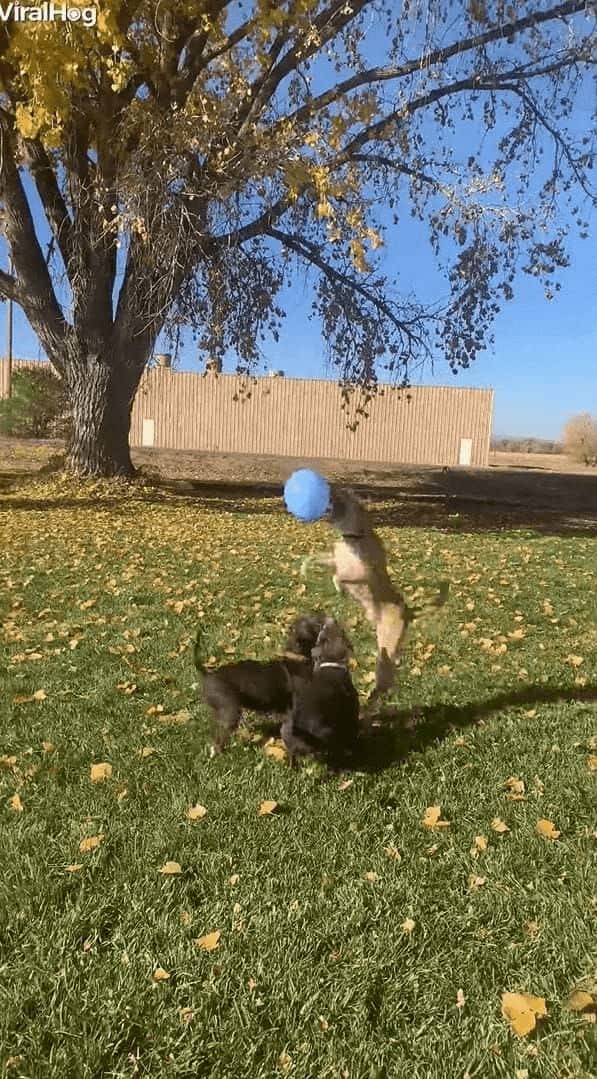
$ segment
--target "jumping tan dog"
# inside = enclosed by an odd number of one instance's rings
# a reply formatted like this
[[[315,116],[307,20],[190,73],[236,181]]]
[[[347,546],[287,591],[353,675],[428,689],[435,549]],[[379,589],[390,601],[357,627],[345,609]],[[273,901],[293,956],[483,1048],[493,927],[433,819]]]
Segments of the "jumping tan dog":
[[[431,602],[419,608],[410,608],[388,575],[386,550],[373,529],[367,511],[353,494],[337,489],[333,492],[329,521],[343,536],[335,544],[332,554],[309,556],[302,561],[301,574],[306,575],[308,565],[313,563],[330,567],[333,571],[333,580],[336,590],[349,594],[360,604],[369,622],[375,630],[377,643],[376,680],[369,702],[388,692],[393,687],[398,661],[406,642],[410,624],[425,610],[441,606],[447,601],[448,585],[442,585],[439,595]]]

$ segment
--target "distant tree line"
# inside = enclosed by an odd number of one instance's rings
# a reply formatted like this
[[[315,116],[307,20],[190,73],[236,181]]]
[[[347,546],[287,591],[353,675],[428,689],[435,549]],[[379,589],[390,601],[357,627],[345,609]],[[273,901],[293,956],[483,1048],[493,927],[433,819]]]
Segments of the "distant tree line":
[[[558,454],[563,453],[563,447],[562,443],[554,440],[547,440],[534,437],[512,438],[514,437],[505,437],[503,438],[493,438],[491,442],[491,449],[500,452],[525,453]]]

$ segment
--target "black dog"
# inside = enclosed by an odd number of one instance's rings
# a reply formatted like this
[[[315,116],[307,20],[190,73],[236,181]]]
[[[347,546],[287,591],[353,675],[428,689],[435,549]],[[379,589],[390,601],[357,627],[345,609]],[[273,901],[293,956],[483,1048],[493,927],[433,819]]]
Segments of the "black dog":
[[[243,709],[279,716],[280,720],[291,709],[296,686],[312,677],[313,665],[311,654],[325,621],[325,615],[316,613],[297,618],[291,627],[286,641],[284,654],[267,662],[261,662],[249,659],[227,664],[214,670],[206,669],[200,655],[201,630],[198,631],[194,652],[195,665],[203,677],[202,698],[212,710],[214,718],[215,750],[221,752],[240,723]]]
[[[296,686],[293,710],[282,723],[281,734],[292,764],[296,755],[308,754],[324,758],[330,767],[335,768],[350,762],[356,748],[359,732],[359,700],[348,670],[352,647],[342,628],[334,619],[327,618],[322,628],[313,651],[313,674],[311,679]]]

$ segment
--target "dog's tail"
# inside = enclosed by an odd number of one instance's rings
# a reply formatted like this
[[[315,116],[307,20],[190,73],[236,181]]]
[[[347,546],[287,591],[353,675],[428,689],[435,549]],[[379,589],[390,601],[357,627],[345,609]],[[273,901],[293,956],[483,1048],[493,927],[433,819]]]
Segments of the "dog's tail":
[[[202,654],[203,652],[203,648],[204,634],[201,626],[199,626],[196,634],[193,651],[193,658],[195,667],[200,674],[205,674],[206,670],[205,660]]]

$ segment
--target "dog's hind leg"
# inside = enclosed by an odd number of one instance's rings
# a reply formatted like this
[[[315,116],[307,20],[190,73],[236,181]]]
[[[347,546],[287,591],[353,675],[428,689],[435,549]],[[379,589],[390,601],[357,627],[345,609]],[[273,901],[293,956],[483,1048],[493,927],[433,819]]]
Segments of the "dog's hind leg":
[[[214,748],[216,753],[220,753],[225,749],[229,742],[232,734],[237,728],[241,719],[241,710],[235,702],[227,702],[214,711]]]

